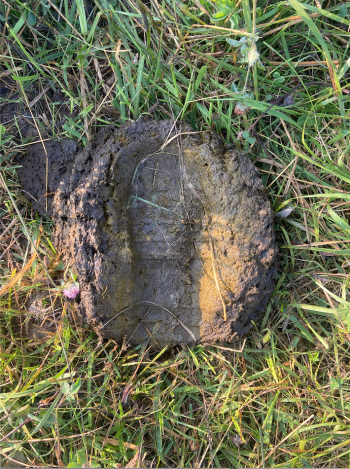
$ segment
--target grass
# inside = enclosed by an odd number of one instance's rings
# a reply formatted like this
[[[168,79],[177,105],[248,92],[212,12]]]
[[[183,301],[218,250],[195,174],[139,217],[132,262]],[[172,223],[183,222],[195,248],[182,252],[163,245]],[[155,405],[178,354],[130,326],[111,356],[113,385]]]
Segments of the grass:
[[[269,467],[350,467],[350,352],[349,243],[350,239],[349,104],[349,5],[343,1],[189,0],[142,1],[138,0],[33,0],[29,2],[6,0],[0,6],[0,142],[1,148],[0,165],[0,244],[0,456],[3,464],[36,467]],[[157,119],[184,118],[197,130],[213,129],[245,151],[258,167],[275,213],[275,229],[280,251],[280,268],[275,290],[262,321],[255,325],[239,350],[230,345],[156,351],[141,346],[124,350],[112,341],[102,343],[93,332],[76,324],[74,313],[57,286],[68,272],[50,242],[51,221],[38,218],[20,189],[13,157],[23,154],[37,132],[42,139],[62,137],[75,138],[84,146],[102,126],[150,116]],[[28,305],[37,297],[41,308]]]

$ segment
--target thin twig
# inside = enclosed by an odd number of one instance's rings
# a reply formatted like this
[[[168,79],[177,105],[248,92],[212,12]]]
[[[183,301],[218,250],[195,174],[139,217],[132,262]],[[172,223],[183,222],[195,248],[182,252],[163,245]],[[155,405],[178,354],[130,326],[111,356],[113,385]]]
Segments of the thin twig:
[[[134,304],[123,309],[106,322],[103,326],[104,327],[113,320],[117,318],[120,314],[124,313],[128,310],[136,306],[144,304],[152,305],[160,308],[163,309],[173,316],[189,334],[194,341],[196,341],[196,338],[191,330],[184,324],[182,322],[174,313],[167,308],[163,306],[153,302],[149,301],[141,301]]]

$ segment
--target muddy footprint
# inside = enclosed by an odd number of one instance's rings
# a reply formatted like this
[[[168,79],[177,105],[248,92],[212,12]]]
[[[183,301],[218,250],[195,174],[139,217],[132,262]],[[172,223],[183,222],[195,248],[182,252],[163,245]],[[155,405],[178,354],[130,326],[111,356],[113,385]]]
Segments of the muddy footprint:
[[[90,144],[81,151],[73,141],[50,142],[47,146],[49,168],[46,188],[46,157],[40,144],[31,145],[19,171],[20,180],[27,195],[41,214],[47,213],[55,223],[53,238],[56,248],[62,252],[79,278],[80,292],[77,303],[81,316],[105,337],[134,344],[144,342],[149,336],[159,346],[179,344],[234,342],[250,329],[252,321],[256,321],[265,309],[272,291],[277,250],[274,239],[272,211],[257,170],[246,156],[224,142],[213,132],[194,132],[187,124],[175,125],[173,121],[137,121],[117,129],[110,127],[101,130]]]

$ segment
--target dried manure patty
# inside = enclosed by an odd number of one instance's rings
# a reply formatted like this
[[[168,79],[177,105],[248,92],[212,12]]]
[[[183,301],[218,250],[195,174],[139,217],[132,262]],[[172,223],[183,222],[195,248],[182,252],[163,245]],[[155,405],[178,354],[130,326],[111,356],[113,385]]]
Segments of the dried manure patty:
[[[175,125],[173,121],[139,121],[116,129],[109,127],[103,129],[91,144],[79,152],[73,151],[70,162],[64,152],[67,173],[51,179],[49,191],[55,193],[50,206],[50,213],[55,223],[54,242],[78,275],[81,291],[77,306],[82,316],[105,337],[134,344],[143,342],[150,336],[159,346],[179,344],[233,342],[240,338],[265,309],[273,286],[272,280],[276,255],[271,209],[257,171],[246,156],[227,145],[213,132],[195,132],[187,125]],[[30,193],[30,184],[22,174],[21,180],[26,191]],[[35,150],[37,161],[41,150],[38,144]],[[54,151],[56,165],[59,151]]]

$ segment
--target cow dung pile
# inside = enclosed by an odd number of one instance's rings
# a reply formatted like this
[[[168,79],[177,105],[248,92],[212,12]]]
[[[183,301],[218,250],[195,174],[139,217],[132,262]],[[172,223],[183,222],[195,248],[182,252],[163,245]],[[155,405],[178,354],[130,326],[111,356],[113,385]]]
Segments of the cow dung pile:
[[[26,195],[39,213],[49,215],[55,223],[53,237],[55,247],[62,253],[79,280],[80,295],[75,298],[75,304],[83,320],[94,326],[103,337],[130,344],[144,343],[149,338],[160,346],[181,344],[237,342],[264,311],[272,291],[277,249],[274,240],[272,211],[257,171],[249,159],[230,145],[224,144],[218,135],[210,131],[196,133],[186,124],[176,124],[172,121],[138,121],[119,128],[105,127],[83,150],[72,140],[45,142],[47,157],[41,143],[30,145],[18,173]]]

